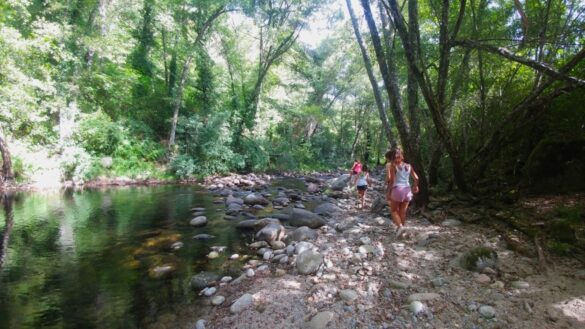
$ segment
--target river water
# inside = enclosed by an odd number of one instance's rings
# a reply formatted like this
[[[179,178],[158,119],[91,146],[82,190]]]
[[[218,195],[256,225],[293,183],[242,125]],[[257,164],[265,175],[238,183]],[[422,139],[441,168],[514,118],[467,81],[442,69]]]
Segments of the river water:
[[[226,260],[233,253],[246,254],[245,245],[250,237],[234,228],[234,224],[224,219],[224,205],[213,203],[219,199],[199,186],[164,186],[114,188],[97,190],[20,193],[5,197],[0,215],[0,232],[2,240],[0,278],[0,328],[137,328],[148,327],[160,320],[162,315],[176,314],[181,307],[188,306],[197,309],[201,301],[189,286],[189,277],[203,270],[214,271],[221,274],[238,273],[242,263]],[[205,227],[195,228],[189,225],[195,207],[203,207],[210,222]],[[153,267],[170,264],[175,269],[170,276],[154,279]],[[226,246],[227,250],[211,261],[206,257],[212,246]],[[216,239],[204,241],[192,239],[194,235],[202,233],[214,235]],[[183,242],[183,248],[174,251],[170,246],[177,241]]]

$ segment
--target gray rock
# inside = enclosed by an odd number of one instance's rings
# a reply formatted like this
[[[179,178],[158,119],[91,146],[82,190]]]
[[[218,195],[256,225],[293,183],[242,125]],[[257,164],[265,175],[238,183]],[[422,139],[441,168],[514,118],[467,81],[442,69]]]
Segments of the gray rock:
[[[415,315],[419,314],[421,312],[425,309],[425,305],[422,302],[418,301],[413,301],[409,304],[409,308],[411,312]]]
[[[340,191],[344,189],[348,184],[350,180],[350,175],[348,174],[344,174],[340,176],[339,177],[328,180],[326,183],[329,188],[334,191]]]
[[[255,229],[257,221],[258,220],[245,220],[241,221],[236,224],[236,228],[241,229]]]
[[[284,197],[278,197],[272,200],[273,205],[278,206],[285,206],[285,207],[289,205],[291,201],[290,200],[288,197],[282,196]]]
[[[242,210],[243,208],[241,204],[237,203],[229,203],[227,211],[230,213],[236,213]]]
[[[414,293],[416,294],[412,294],[407,298],[408,302],[419,301],[424,301],[438,299],[440,298],[440,295],[436,293]]]
[[[197,320],[197,321],[195,325],[195,329],[205,329],[206,321],[202,319],[201,319]]]
[[[250,268],[250,270],[249,268],[246,272],[246,276],[249,277],[253,277],[255,274],[254,270]]]
[[[225,301],[225,297],[220,295],[216,296],[214,296],[211,300],[212,305],[216,306],[220,305]]]
[[[226,199],[226,200],[225,204],[229,206],[231,204],[237,204],[242,205],[244,204],[244,200],[240,198],[234,197],[231,195],[229,195]]]
[[[483,305],[479,307],[479,313],[480,313],[482,317],[489,319],[494,318],[496,315],[496,310],[492,307],[487,305]]]
[[[394,280],[389,280],[388,283],[391,288],[398,289],[407,289],[410,285],[407,283],[402,282]]]
[[[319,215],[326,216],[332,216],[342,211],[343,210],[336,205],[335,204],[326,202],[326,203],[321,204],[315,208],[313,212]]]
[[[270,259],[272,257],[273,253],[272,251],[266,251],[263,255],[263,259],[266,261]]]
[[[208,221],[206,217],[204,216],[199,216],[194,218],[190,221],[190,225],[195,226],[202,226],[206,225]]]
[[[231,314],[236,314],[241,312],[248,307],[253,304],[254,300],[253,296],[250,294],[246,293],[239,298],[231,305],[230,310]]]
[[[434,288],[435,287],[440,287],[444,285],[446,283],[444,279],[440,277],[439,277],[432,279],[431,282]]]
[[[327,311],[323,311],[325,312],[320,312],[315,315],[310,321],[309,324],[309,328],[314,329],[322,329],[326,328],[329,322],[334,318],[335,314],[333,312]]]
[[[511,287],[518,289],[528,289],[530,286],[528,282],[522,281],[515,281],[511,283]]]
[[[358,295],[356,291],[349,289],[344,289],[346,290],[341,290],[339,293],[340,298],[345,301],[347,302],[351,302],[357,299],[358,297]]]
[[[203,289],[200,294],[202,294],[208,297],[214,295],[217,290],[217,288],[213,287],[208,287],[204,289]]]
[[[307,192],[311,193],[315,193],[319,191],[319,187],[318,185],[313,183],[309,183],[307,186]]]
[[[301,274],[311,274],[316,273],[323,261],[323,256],[319,253],[315,251],[311,250],[306,250],[301,253],[297,258],[296,266],[298,270]]]
[[[488,267],[495,268],[497,261],[497,253],[492,249],[488,247],[476,247],[466,252],[461,256],[460,261],[460,265],[464,268],[468,270],[473,271],[482,272],[484,268]]]
[[[285,228],[281,225],[276,223],[270,223],[262,228],[261,230],[256,233],[256,239],[266,241],[270,243],[275,241],[279,241],[284,238],[285,232],[286,232]]]
[[[284,249],[286,246],[286,244],[284,242],[280,241],[272,241],[270,244],[271,247],[276,250],[280,249]]]
[[[244,199],[244,203],[250,205],[268,205],[269,201],[261,195],[256,193],[252,193],[247,195]]]
[[[301,226],[288,234],[285,240],[288,243],[295,241],[298,241],[313,240],[317,238],[318,234],[316,231],[306,226]]]
[[[313,244],[309,242],[303,241],[296,244],[294,253],[298,255],[307,250],[311,250],[315,248],[314,244]]]
[[[255,242],[250,244],[249,247],[255,249],[268,247],[270,245],[265,241],[257,241]]]
[[[199,240],[203,240],[212,239],[216,237],[214,235],[204,234],[198,234],[193,237],[193,239]]]
[[[190,282],[192,287],[196,289],[202,289],[208,286],[210,283],[219,279],[219,275],[215,273],[211,272],[201,272],[197,274],[193,276],[192,275]]]
[[[295,246],[291,245],[288,245],[286,248],[286,253],[288,256],[292,256],[294,254],[295,250]]]
[[[287,258],[288,258],[287,255],[283,254],[279,254],[281,255],[277,255],[272,258],[271,262],[275,263],[280,262],[281,259],[286,257]]]
[[[284,257],[280,258],[279,262],[280,264],[284,264],[288,263],[289,258],[287,258],[289,257],[285,255]]]
[[[214,259],[219,257],[219,253],[217,251],[213,251],[211,252],[206,256],[210,259]]]
[[[290,212],[290,217],[289,224],[292,226],[300,227],[304,226],[308,226],[310,228],[318,228],[326,224],[326,221],[320,216],[312,212],[302,209],[296,208],[292,208]]]

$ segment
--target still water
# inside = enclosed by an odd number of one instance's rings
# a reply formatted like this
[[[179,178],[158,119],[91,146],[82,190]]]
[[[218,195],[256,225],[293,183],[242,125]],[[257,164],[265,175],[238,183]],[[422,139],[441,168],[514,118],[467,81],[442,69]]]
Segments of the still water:
[[[115,188],[100,190],[18,193],[4,198],[0,216],[0,236],[2,242],[0,252],[0,328],[143,328],[159,321],[161,314],[172,314],[185,304],[195,308],[202,302],[189,286],[189,278],[202,270],[211,270],[223,275],[240,268],[240,264],[226,259],[233,253],[245,254],[244,243],[251,238],[234,229],[234,224],[224,219],[224,205],[213,203],[217,198],[199,186],[167,186]],[[209,221],[208,226],[196,228],[189,225],[194,206],[204,208]],[[153,267],[170,264],[175,269],[171,275],[154,279]],[[226,246],[227,250],[217,259],[206,259],[211,246]],[[204,241],[194,240],[192,236],[202,233],[214,235],[216,239]],[[170,246],[177,241],[183,242],[183,248],[174,251]]]

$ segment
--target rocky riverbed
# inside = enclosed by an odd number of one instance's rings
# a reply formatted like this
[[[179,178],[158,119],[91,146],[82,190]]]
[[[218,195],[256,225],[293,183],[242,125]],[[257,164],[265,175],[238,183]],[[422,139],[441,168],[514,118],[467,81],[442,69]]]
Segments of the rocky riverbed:
[[[241,229],[253,231],[256,239],[249,244],[250,258],[240,270],[230,275],[219,273],[199,273],[192,277],[190,285],[209,306],[209,311],[199,319],[192,319],[183,325],[188,328],[477,328],[585,328],[585,271],[582,263],[570,258],[549,257],[549,266],[543,268],[537,257],[527,257],[511,249],[508,241],[476,219],[490,220],[488,211],[468,207],[466,215],[455,216],[448,210],[449,197],[432,199],[431,212],[419,212],[411,216],[403,233],[397,236],[381,197],[381,189],[369,191],[369,209],[359,210],[355,193],[347,189],[348,176],[330,177],[321,175],[298,177],[304,183],[304,188],[279,188],[275,191],[269,192],[271,176],[247,175],[209,178],[205,184],[227,211],[226,219]],[[193,226],[205,225],[205,219],[194,208]],[[222,250],[213,247],[208,257],[216,257]],[[229,259],[238,259],[243,255],[231,255]]]

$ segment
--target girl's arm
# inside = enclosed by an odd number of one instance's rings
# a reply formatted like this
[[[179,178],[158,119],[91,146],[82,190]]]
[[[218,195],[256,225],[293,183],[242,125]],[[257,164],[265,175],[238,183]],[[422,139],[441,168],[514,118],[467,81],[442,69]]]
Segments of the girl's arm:
[[[393,183],[395,178],[395,174],[394,167],[392,164],[388,164],[387,167],[387,178],[388,184],[391,188],[393,185]]]
[[[419,189],[418,185],[419,181],[419,177],[418,176],[412,167],[411,165],[411,177],[412,177],[414,181],[413,190],[412,188],[413,193],[418,193]]]

